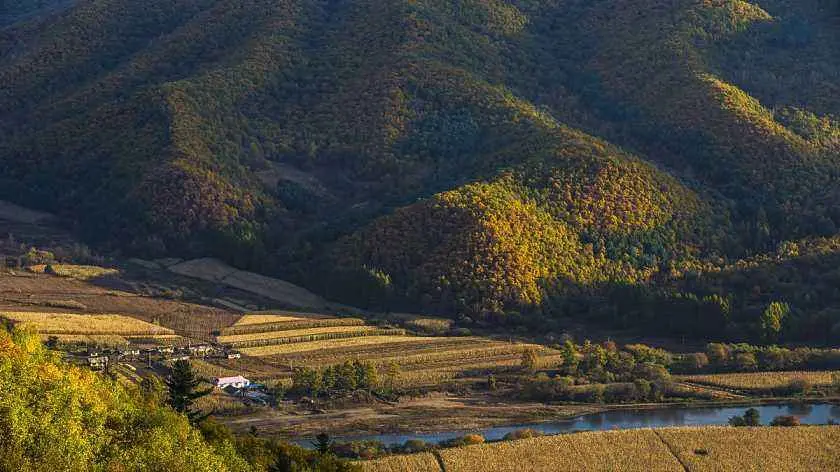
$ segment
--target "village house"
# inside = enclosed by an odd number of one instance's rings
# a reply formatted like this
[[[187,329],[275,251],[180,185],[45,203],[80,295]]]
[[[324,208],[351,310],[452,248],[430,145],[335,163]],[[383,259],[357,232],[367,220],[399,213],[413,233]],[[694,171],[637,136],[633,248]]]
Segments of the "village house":
[[[190,353],[194,355],[201,356],[205,356],[214,352],[214,348],[212,346],[204,344],[194,345],[187,348]]]
[[[230,351],[226,353],[227,360],[228,359],[239,359],[241,358],[241,354],[239,352],[235,351]]]
[[[91,355],[87,357],[88,366],[94,369],[104,369],[107,365],[109,360],[108,356],[96,355]]]
[[[234,387],[240,389],[250,386],[250,381],[246,378],[242,376],[235,376],[233,377],[220,377],[214,379],[214,385],[220,389],[224,389],[227,387]]]

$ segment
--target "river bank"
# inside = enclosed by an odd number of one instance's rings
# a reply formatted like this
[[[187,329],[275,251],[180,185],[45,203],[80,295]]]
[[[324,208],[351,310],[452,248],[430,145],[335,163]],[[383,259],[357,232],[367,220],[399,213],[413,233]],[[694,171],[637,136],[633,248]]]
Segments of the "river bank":
[[[393,403],[379,403],[325,411],[310,411],[289,403],[274,409],[266,408],[247,415],[218,418],[235,431],[246,432],[255,428],[262,434],[276,435],[292,441],[305,439],[325,431],[335,437],[352,438],[366,438],[385,435],[395,435],[416,437],[456,431],[460,433],[498,428],[517,428],[554,423],[572,423],[583,416],[615,412],[638,411],[685,411],[689,409],[732,408],[742,412],[744,408],[791,404],[829,404],[840,405],[840,398],[817,397],[796,399],[789,398],[746,398],[742,400],[677,402],[633,404],[560,404],[556,405],[527,402],[501,402],[497,398],[486,396],[465,397],[445,394],[431,394],[423,397],[406,399]],[[840,420],[839,406],[837,420]]]

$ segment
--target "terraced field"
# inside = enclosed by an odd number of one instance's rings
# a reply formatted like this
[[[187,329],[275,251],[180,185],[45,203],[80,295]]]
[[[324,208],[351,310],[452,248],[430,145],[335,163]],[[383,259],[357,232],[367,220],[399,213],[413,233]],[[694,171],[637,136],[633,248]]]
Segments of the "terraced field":
[[[776,428],[772,427],[744,428],[721,427],[648,429],[579,433],[476,445],[408,456],[387,458],[361,463],[364,472],[418,472],[422,471],[473,472],[485,471],[514,472],[525,470],[537,472],[574,471],[692,471],[817,471],[840,470],[840,426],[804,426],[793,428]]]
[[[177,335],[156,335],[152,336],[148,335],[140,336],[104,335],[94,334],[42,334],[41,339],[46,340],[52,337],[57,338],[59,342],[67,344],[79,344],[103,346],[122,346],[131,344],[154,345],[184,345],[188,343],[187,339]]]
[[[174,334],[174,330],[126,316],[115,314],[86,314],[7,311],[0,312],[0,317],[8,320],[17,325],[30,327],[40,334],[83,335],[153,336]]]
[[[437,337],[409,336],[403,329],[368,327],[360,318],[328,318],[321,316],[282,314],[267,314],[245,315],[240,321],[221,331],[218,342],[237,348],[251,359],[245,359],[239,364],[242,370],[261,377],[274,368],[270,376],[275,379],[289,378],[297,366],[317,368],[336,364],[349,360],[361,360],[375,363],[383,368],[393,364],[399,365],[402,383],[413,386],[429,385],[456,378],[474,375],[479,376],[521,366],[523,352],[534,349],[541,364],[545,366],[560,364],[560,353],[538,345],[502,342],[478,337]]]
[[[124,315],[112,314],[88,314],[6,311],[1,311],[0,318],[10,321],[13,325],[28,327],[39,333],[42,339],[56,338],[60,342],[67,344],[81,344],[105,346],[119,346],[131,344],[153,345],[158,344],[180,344],[186,340],[175,334],[173,330]]]
[[[822,386],[831,385],[840,375],[840,371],[784,371],[782,372],[762,372],[740,373],[682,376],[678,378],[682,381],[717,387],[741,390],[763,390],[784,387],[794,381],[801,380],[813,386]]]

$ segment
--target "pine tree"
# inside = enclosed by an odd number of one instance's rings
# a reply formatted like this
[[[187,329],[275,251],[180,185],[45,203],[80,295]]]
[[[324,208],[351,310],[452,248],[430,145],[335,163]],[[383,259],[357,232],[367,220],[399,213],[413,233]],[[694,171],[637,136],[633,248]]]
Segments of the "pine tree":
[[[166,382],[169,392],[168,405],[178,412],[183,413],[189,418],[192,423],[197,423],[210,415],[203,413],[199,410],[192,409],[195,400],[209,394],[212,390],[212,388],[201,390],[197,389],[201,381],[196,376],[190,363],[184,360],[178,360],[173,364],[172,371]]]

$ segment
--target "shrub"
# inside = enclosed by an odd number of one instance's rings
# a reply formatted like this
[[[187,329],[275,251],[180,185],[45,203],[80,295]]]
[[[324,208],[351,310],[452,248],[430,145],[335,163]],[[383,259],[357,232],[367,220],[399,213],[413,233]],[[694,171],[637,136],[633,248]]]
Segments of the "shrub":
[[[485,438],[478,434],[468,434],[463,436],[444,441],[439,444],[443,447],[460,447],[477,444],[481,444],[485,442]]]
[[[770,424],[772,426],[778,426],[787,427],[798,426],[801,424],[800,420],[796,416],[790,415],[779,415],[781,416],[774,417]]]
[[[434,446],[422,440],[416,439],[411,439],[404,442],[402,446],[399,448],[400,452],[409,453],[417,453],[427,451],[434,448]]]
[[[515,440],[524,439],[543,436],[544,434],[542,432],[529,428],[525,428],[523,429],[519,429],[506,434],[503,438],[505,440]]]

